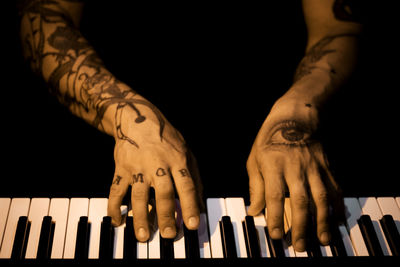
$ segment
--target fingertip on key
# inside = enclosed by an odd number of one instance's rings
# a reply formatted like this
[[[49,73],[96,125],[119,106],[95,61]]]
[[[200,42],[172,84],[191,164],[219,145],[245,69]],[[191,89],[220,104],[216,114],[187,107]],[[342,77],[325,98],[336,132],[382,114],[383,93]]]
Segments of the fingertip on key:
[[[188,219],[188,226],[187,224],[188,229],[193,230],[197,229],[199,225],[199,218],[197,216],[193,216]]]

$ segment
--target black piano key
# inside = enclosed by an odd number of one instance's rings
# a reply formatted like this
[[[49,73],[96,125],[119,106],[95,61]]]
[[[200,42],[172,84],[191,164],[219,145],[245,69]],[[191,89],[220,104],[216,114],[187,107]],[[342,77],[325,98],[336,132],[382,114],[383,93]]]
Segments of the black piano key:
[[[50,257],[51,253],[52,244],[55,224],[52,221],[52,217],[50,216],[45,216],[42,222],[39,240],[38,247],[37,255],[37,259],[47,259]]]
[[[322,257],[322,253],[320,248],[320,244],[315,228],[316,230],[316,225],[311,223],[309,223],[307,229],[306,248],[307,253],[309,257],[315,258],[318,257]]]
[[[174,239],[170,238],[163,238],[160,234],[160,258],[164,260],[170,260],[174,258],[174,247],[173,245]]]
[[[390,215],[385,215],[381,218],[380,223],[383,231],[393,256],[400,256],[400,235],[398,231],[392,216]]]
[[[123,258],[128,260],[137,258],[137,241],[134,230],[133,223],[133,217],[131,216],[127,216],[126,219],[126,226],[124,230],[124,245]]]
[[[331,228],[331,235],[332,233],[331,241],[329,245],[331,249],[333,257],[346,257],[347,255],[345,247],[343,242],[342,237],[340,233],[338,225],[334,224],[333,224]]]
[[[371,220],[369,215],[363,215],[358,219],[358,223],[365,243],[370,256],[383,256],[383,252],[376,234]]]
[[[283,246],[282,239],[276,239],[278,240],[273,239],[269,236],[268,227],[264,227],[266,237],[268,244],[269,250],[272,258],[284,258],[285,256],[285,254]]]
[[[184,225],[183,224],[184,229],[185,247],[185,252],[186,258],[191,259],[199,259],[200,257],[200,252],[198,235],[198,231],[196,230],[190,230]]]
[[[78,224],[75,251],[75,259],[81,260],[89,258],[88,257],[88,248],[90,232],[90,226],[88,222],[88,217],[86,216],[81,216]]]
[[[258,235],[254,222],[254,218],[251,216],[246,216],[244,221],[243,224],[243,228],[245,235],[245,240],[246,244],[247,254],[249,258],[260,258],[261,256],[261,252]]]
[[[30,224],[27,216],[21,216],[18,221],[15,235],[14,240],[11,257],[12,259],[17,260],[24,259],[25,255],[27,242],[28,240]]]
[[[230,217],[228,216],[223,216],[220,222],[220,228],[224,257],[227,258],[237,258],[237,256],[235,240],[233,228]]]
[[[101,224],[100,237],[99,258],[102,259],[112,259],[113,257],[114,237],[114,228],[112,225],[110,216],[104,216]]]

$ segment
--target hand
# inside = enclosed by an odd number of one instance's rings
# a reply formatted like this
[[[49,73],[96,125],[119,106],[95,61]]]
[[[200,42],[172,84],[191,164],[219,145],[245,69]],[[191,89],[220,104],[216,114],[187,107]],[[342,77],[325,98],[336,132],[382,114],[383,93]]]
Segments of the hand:
[[[247,168],[249,177],[250,195],[251,204],[249,208],[249,215],[256,215],[266,206],[267,223],[270,236],[275,240],[283,237],[283,225],[285,190],[289,190],[292,218],[292,239],[295,250],[303,252],[306,248],[307,224],[311,224],[310,217],[315,216],[317,235],[322,245],[327,245],[331,238],[329,224],[330,218],[330,205],[340,216],[343,212],[343,203],[341,192],[330,171],[321,143],[314,136],[317,127],[316,110],[311,104],[291,99],[281,99],[274,106],[259,132],[253,146],[247,162]]]
[[[189,152],[181,135],[150,102],[142,100],[117,104],[116,110],[116,123],[115,137],[116,141],[114,153],[115,165],[115,172],[109,195],[108,213],[111,217],[114,225],[122,224],[120,208],[121,203],[130,185],[131,187],[131,196],[135,233],[138,240],[144,242],[150,237],[150,229],[148,219],[149,188],[154,187],[158,225],[161,235],[165,238],[174,238],[176,234],[175,211],[175,186],[179,197],[182,211],[183,220],[188,229],[197,229],[199,225],[199,213],[202,206],[201,196],[202,190],[196,163],[193,155]]]

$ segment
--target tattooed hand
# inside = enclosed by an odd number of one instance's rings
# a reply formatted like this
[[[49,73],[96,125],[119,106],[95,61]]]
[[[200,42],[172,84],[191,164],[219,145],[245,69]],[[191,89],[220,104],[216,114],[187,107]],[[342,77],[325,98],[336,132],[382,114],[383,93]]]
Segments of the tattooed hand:
[[[190,229],[197,229],[199,222],[199,218],[201,186],[194,157],[188,151],[182,137],[154,106],[149,104],[140,109],[140,116],[134,109],[121,105],[116,106],[116,142],[114,156],[116,165],[114,178],[110,190],[108,212],[112,219],[114,225],[119,225],[121,221],[120,205],[130,185],[131,187],[131,196],[134,225],[136,236],[139,241],[147,241],[150,235],[148,219],[149,189],[153,186],[155,193],[156,209],[159,229],[163,238],[173,238],[176,234],[175,211],[175,185],[180,201],[184,223]]]
[[[330,204],[336,204],[335,208],[340,211],[342,203],[340,190],[334,180],[330,171],[320,141],[313,139],[317,124],[317,119],[316,109],[311,104],[288,99],[281,99],[274,106],[259,132],[247,161],[247,167],[249,178],[251,204],[248,212],[251,216],[260,213],[266,204],[266,214],[269,233],[273,239],[283,238],[284,220],[284,205],[286,189],[290,194],[290,201],[292,217],[292,240],[296,251],[304,251],[306,247],[307,225],[312,223],[309,218],[314,215],[317,226],[317,234],[321,243],[326,245],[330,242],[329,219]],[[315,214],[311,214],[312,206],[315,210]]]

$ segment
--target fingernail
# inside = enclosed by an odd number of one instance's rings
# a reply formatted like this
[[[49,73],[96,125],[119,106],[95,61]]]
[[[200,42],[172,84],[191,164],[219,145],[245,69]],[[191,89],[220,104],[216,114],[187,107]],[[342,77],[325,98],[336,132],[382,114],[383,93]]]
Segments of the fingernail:
[[[330,234],[327,232],[322,232],[320,236],[320,240],[323,245],[325,245],[329,243],[330,239]]]
[[[271,238],[274,239],[281,239],[283,235],[282,232],[283,231],[279,228],[274,228],[271,233]]]
[[[198,227],[198,218],[194,216],[192,218],[191,216],[188,220],[188,226],[190,229],[194,229]]]
[[[163,234],[165,238],[171,238],[175,237],[175,232],[172,227],[165,227],[163,231]]]
[[[142,227],[143,228],[139,228],[138,233],[138,238],[141,240],[145,240],[147,238],[147,234],[146,230]]]
[[[295,250],[301,252],[305,250],[306,246],[306,244],[305,239],[301,238],[297,240],[295,244]]]
[[[111,220],[112,225],[116,227],[121,225],[121,222],[122,218],[116,218],[112,217],[112,222]]]

